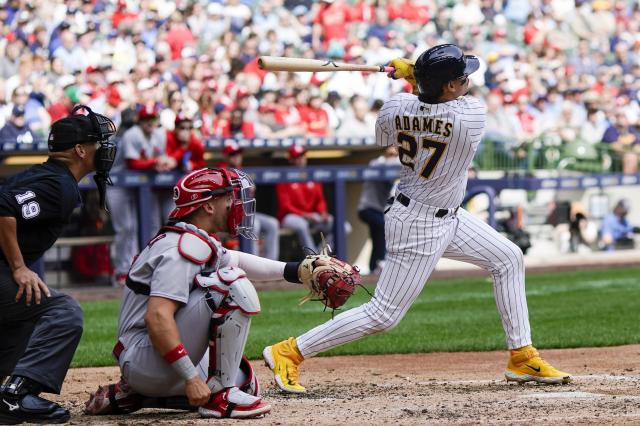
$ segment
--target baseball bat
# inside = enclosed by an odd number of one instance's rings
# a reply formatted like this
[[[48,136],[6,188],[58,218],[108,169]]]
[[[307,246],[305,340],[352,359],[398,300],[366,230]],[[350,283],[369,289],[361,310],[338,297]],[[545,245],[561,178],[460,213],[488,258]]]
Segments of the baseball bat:
[[[271,71],[310,72],[356,71],[383,72],[388,73],[394,71],[393,67],[387,66],[356,64],[337,62],[330,60],[320,60],[300,58],[261,56],[258,60],[259,69]]]

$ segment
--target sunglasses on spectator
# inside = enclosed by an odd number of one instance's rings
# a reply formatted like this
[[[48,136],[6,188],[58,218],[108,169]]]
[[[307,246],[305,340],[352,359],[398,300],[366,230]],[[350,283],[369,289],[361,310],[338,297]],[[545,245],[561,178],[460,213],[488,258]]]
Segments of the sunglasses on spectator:
[[[176,127],[180,130],[189,130],[193,129],[193,126],[191,125],[180,125]]]

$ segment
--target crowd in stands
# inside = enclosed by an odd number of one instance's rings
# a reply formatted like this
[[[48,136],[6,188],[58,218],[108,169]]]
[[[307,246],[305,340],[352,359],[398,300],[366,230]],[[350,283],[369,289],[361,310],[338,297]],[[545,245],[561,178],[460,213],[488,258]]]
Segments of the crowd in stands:
[[[481,58],[481,71],[472,75],[475,93],[484,97],[489,107],[487,137],[511,149],[544,133],[561,141],[580,139],[587,143],[609,143],[618,151],[637,156],[640,76],[640,6],[636,0],[458,0],[338,0],[314,2],[307,0],[142,1],[112,0],[1,0],[0,5],[0,127],[11,126],[3,135],[15,135],[24,143],[46,135],[49,124],[67,113],[79,101],[127,126],[127,108],[158,107],[161,127],[173,131],[176,115],[188,115],[200,137],[369,136],[381,101],[408,87],[405,81],[392,81],[380,73],[268,73],[257,68],[258,55],[293,56],[382,64],[398,56],[413,58],[428,47],[441,42],[454,42]]]

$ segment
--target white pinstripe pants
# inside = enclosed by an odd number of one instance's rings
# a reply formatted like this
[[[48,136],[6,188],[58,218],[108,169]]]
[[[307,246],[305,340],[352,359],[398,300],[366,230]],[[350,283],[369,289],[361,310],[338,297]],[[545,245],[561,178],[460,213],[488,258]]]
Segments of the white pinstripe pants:
[[[519,248],[484,222],[462,209],[458,209],[457,214],[452,212],[441,218],[433,216],[438,209],[412,200],[407,208],[396,200],[385,217],[385,227],[387,254],[386,262],[373,297],[369,302],[345,312],[305,333],[297,338],[298,347],[304,357],[309,357],[368,335],[390,329],[398,324],[422,290],[441,256],[477,265],[492,274],[494,295],[505,332],[508,349],[518,348],[531,344],[531,337],[525,291],[523,254]]]

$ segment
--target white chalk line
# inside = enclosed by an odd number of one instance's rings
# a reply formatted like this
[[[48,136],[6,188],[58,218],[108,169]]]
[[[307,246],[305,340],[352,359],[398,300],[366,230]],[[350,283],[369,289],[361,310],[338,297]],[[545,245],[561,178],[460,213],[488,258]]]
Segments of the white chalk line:
[[[597,380],[614,381],[621,381],[636,382],[640,383],[640,376],[603,375],[580,375],[578,376],[572,376],[573,380],[572,384],[580,384],[580,382]],[[420,385],[445,385],[447,384],[452,385],[475,384],[504,384],[506,379],[483,379],[481,380],[433,380],[416,382]],[[411,377],[405,377],[406,380],[412,381]]]

